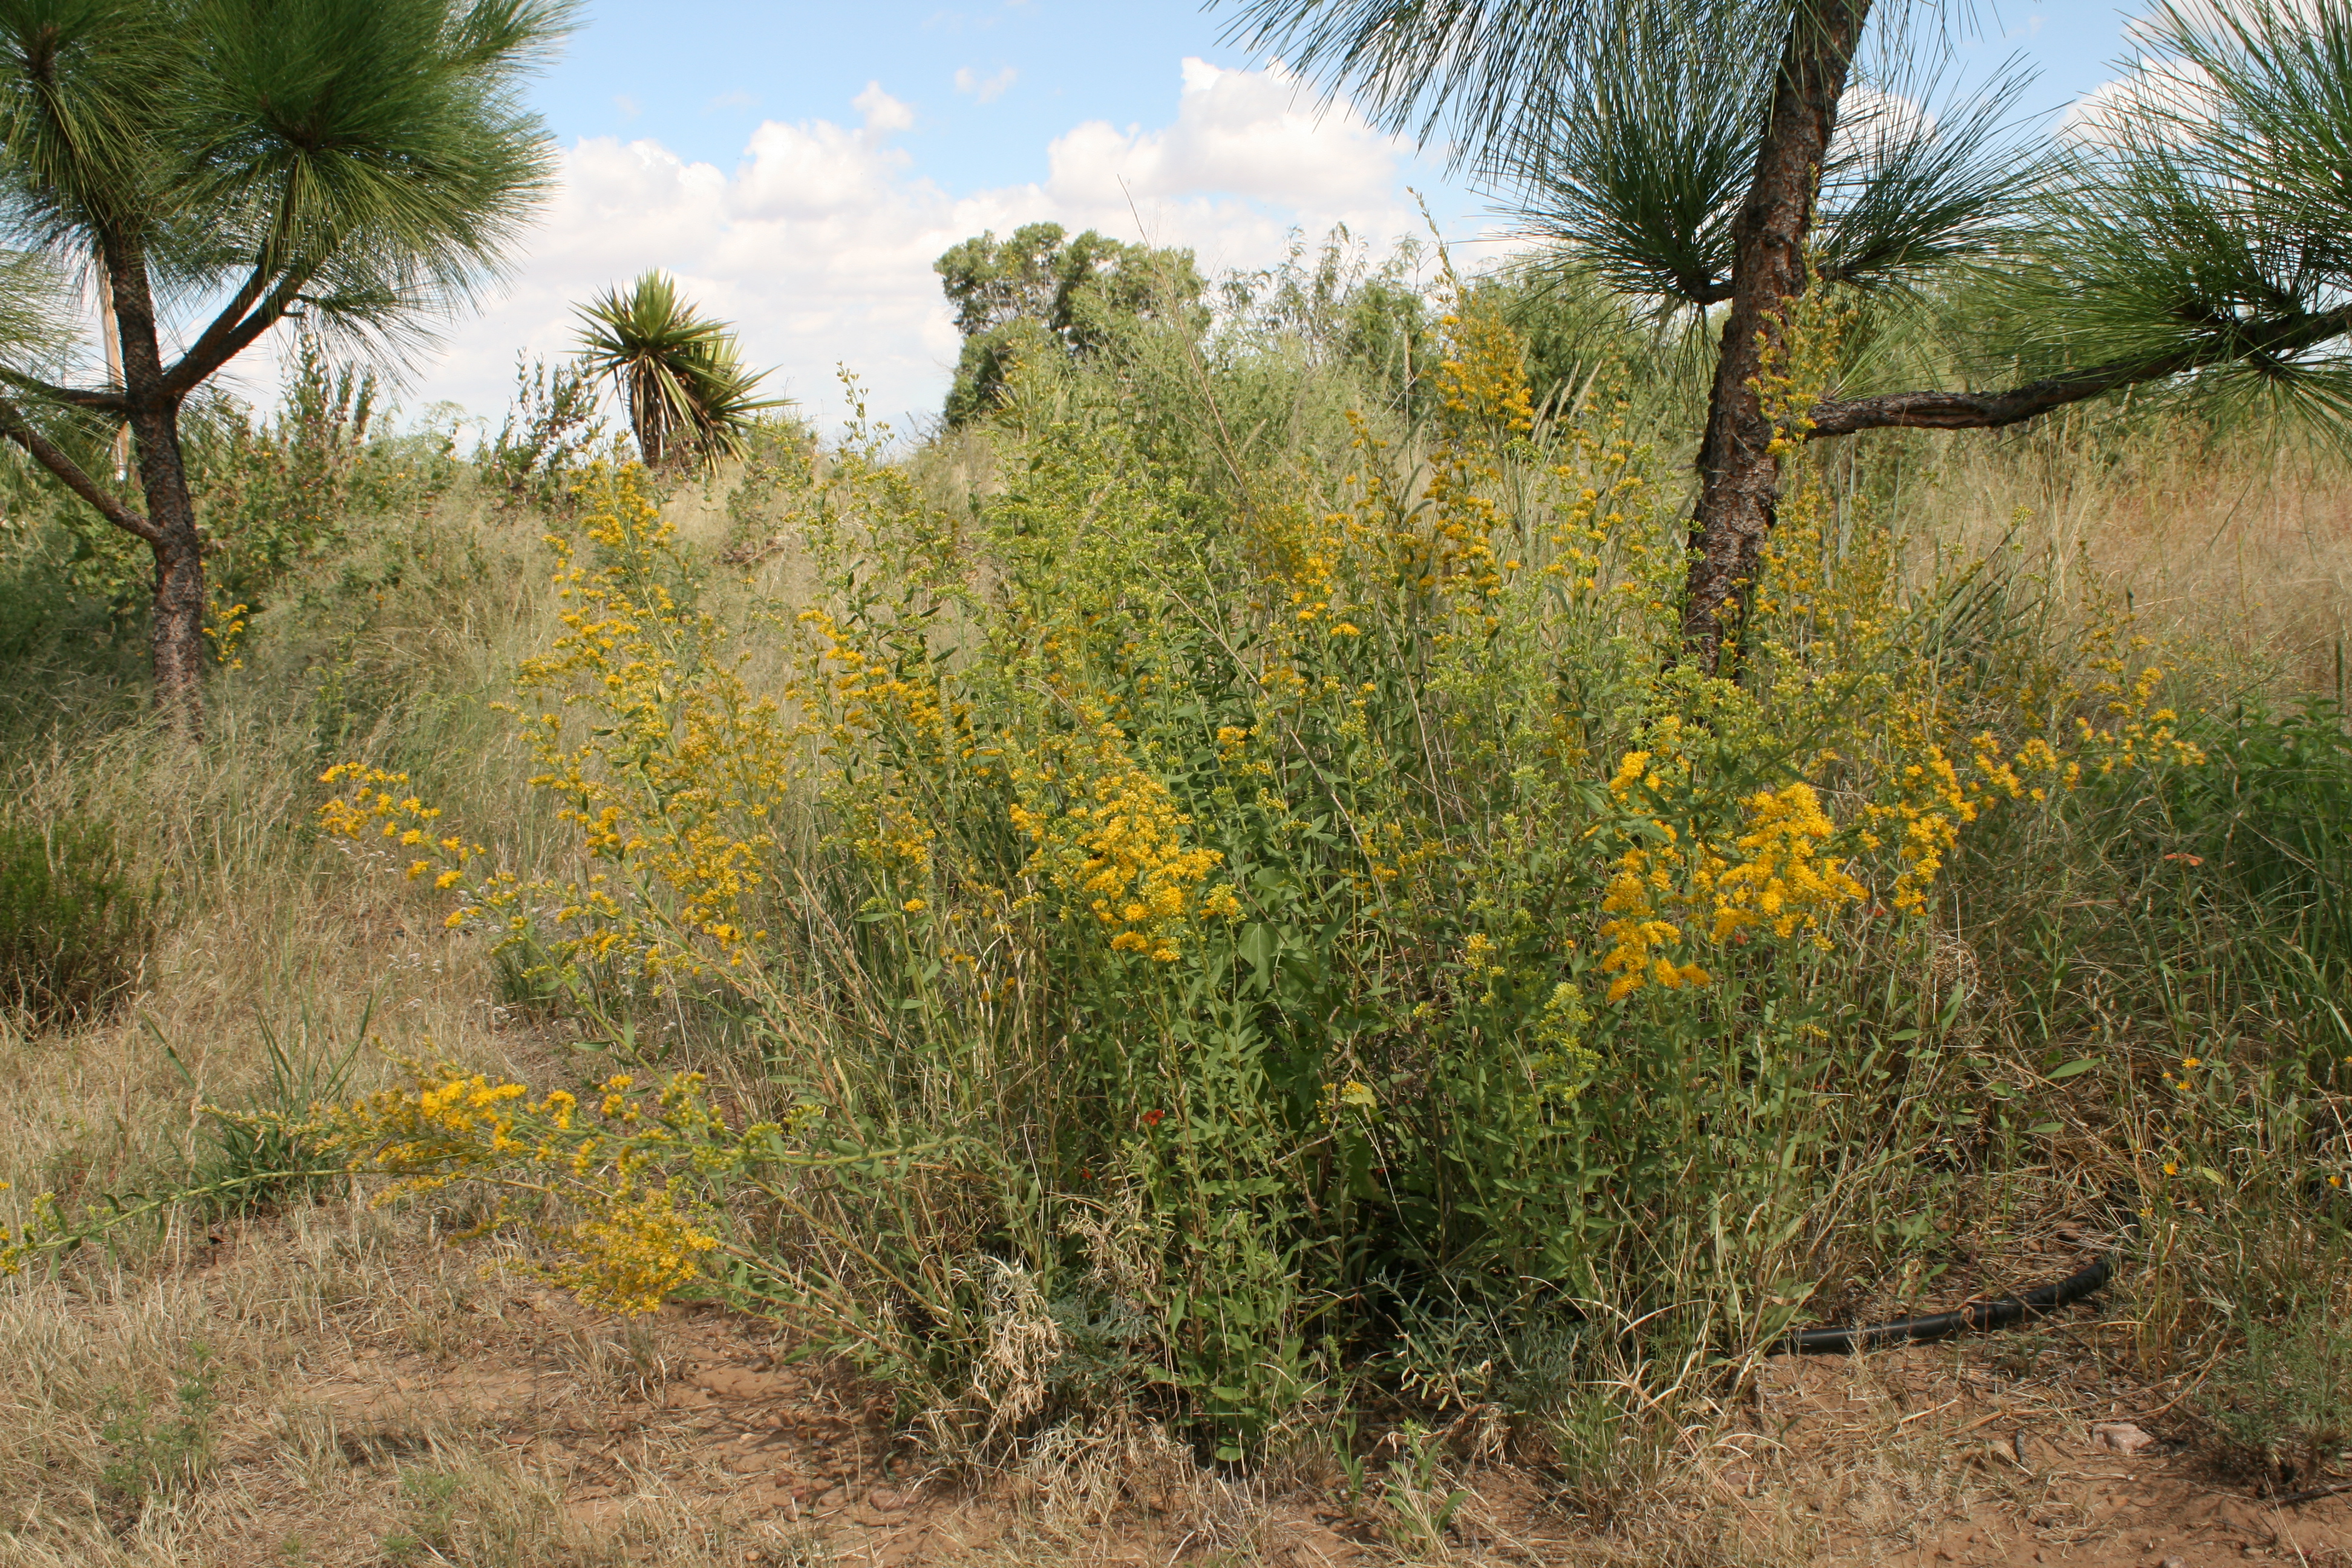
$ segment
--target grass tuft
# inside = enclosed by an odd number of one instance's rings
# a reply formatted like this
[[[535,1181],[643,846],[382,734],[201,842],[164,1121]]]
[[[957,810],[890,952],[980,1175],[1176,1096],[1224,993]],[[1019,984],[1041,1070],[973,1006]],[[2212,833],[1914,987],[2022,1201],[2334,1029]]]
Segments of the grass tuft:
[[[13,1005],[36,1027],[49,1027],[91,1017],[121,1000],[136,980],[154,936],[160,894],[154,884],[140,880],[134,863],[113,824],[102,819],[69,815],[37,822],[0,821],[0,1005]]]

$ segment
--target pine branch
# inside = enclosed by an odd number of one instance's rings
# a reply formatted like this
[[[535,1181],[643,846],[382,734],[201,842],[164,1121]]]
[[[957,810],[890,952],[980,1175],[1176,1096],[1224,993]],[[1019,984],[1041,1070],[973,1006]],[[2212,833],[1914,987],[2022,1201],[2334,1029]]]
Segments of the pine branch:
[[[26,374],[0,365],[0,381],[50,403],[120,416],[125,412],[125,401],[121,389],[98,390],[68,387],[46,382]]]
[[[2352,333],[2352,306],[2332,311],[2295,314],[2252,324],[2231,322],[2218,344],[2210,341],[2145,361],[2111,363],[1996,392],[1923,391],[1823,401],[1813,409],[1811,437],[1817,439],[1880,428],[1969,429],[2000,428],[2030,420],[2060,406],[2197,370],[2254,363],[2283,370],[2286,360],[2305,350]]]
[[[73,491],[117,526],[152,543],[160,542],[163,535],[144,517],[131,510],[95,483],[78,463],[35,428],[13,405],[0,398],[0,436],[16,441]]]

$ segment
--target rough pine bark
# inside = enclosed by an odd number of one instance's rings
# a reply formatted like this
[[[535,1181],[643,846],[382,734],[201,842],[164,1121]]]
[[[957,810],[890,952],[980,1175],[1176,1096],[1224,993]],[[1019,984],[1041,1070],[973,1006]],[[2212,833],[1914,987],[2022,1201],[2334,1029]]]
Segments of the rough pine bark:
[[[641,367],[633,374],[629,387],[629,413],[644,466],[649,470],[660,470],[667,458],[667,424],[668,410],[651,372]]]
[[[1799,0],[1786,41],[1751,187],[1735,226],[1733,287],[1698,463],[1701,492],[1692,521],[1683,629],[1685,658],[1709,672],[1721,672],[1726,644],[1736,646],[1743,609],[1759,566],[1762,543],[1772,523],[1779,480],[1778,463],[1769,451],[1773,434],[1755,385],[1769,347],[1779,343],[1790,305],[1805,289],[1805,246],[1813,219],[1821,174],[1871,0]]]
[[[167,384],[143,252],[134,239],[110,236],[103,247],[122,356],[123,412],[132,436],[147,510],[145,538],[154,557],[155,577],[150,636],[159,707],[169,724],[190,736],[201,733],[205,596],[201,545],[176,424],[183,395]]]

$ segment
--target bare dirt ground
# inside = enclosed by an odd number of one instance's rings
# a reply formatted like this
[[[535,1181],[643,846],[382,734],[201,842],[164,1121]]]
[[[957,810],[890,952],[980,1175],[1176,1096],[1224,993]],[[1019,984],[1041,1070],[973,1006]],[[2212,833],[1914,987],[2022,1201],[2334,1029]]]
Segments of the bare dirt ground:
[[[694,1305],[629,1322],[590,1314],[481,1247],[443,1247],[408,1220],[324,1210],[197,1236],[184,1268],[110,1291],[66,1280],[17,1288],[5,1327],[17,1361],[78,1354],[86,1370],[115,1353],[154,1361],[203,1339],[218,1395],[203,1476],[181,1487],[124,1479],[125,1438],[120,1397],[88,1394],[81,1412],[30,1402],[21,1366],[0,1423],[47,1458],[11,1484],[16,1518],[0,1520],[0,1563],[334,1564],[968,1564],[1686,1563],[2081,1564],[2085,1568],[2200,1568],[2254,1561],[2352,1568],[2352,1497],[2277,1508],[2210,1468],[2179,1393],[2128,1389],[2104,1370],[2095,1312],[2038,1332],[1871,1355],[1769,1362],[1749,1400],[1605,1522],[1578,1514],[1545,1473],[1494,1463],[1445,1480],[1469,1491],[1434,1541],[1406,1531],[1378,1481],[1348,1501],[1330,1467],[1274,1484],[1198,1471],[1171,1446],[1062,1451],[977,1489],[928,1469],[919,1448],[891,1430],[888,1402],[838,1371],[798,1363],[772,1323]]]
[[[2339,1496],[2289,1509],[2271,1508],[2214,1473],[2195,1445],[2193,1428],[2083,1365],[2086,1352],[2061,1342],[2034,1351],[1989,1339],[1956,1347],[1916,1347],[1864,1359],[1770,1363],[1761,1381],[1759,1430],[1784,1447],[1779,1469],[1821,1531],[1818,1560],[1891,1565],[2072,1563],[2098,1568],[2181,1563],[2189,1568],[2255,1560],[2352,1564],[2352,1507]],[[1725,1468],[1724,1489],[1743,1501],[1756,1490],[1759,1471]]]

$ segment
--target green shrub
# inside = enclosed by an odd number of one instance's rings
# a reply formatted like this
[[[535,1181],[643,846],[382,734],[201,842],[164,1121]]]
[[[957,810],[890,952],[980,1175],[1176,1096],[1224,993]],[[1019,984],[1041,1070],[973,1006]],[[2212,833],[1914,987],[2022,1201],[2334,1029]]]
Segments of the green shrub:
[[[793,571],[732,585],[677,535],[635,471],[592,474],[557,542],[563,623],[520,681],[546,815],[574,836],[572,866],[526,882],[380,766],[336,767],[323,826],[402,853],[451,923],[491,939],[509,1000],[583,1014],[609,1054],[596,1081],[524,1087],[448,1067],[343,1111],[327,1131],[336,1149],[421,1192],[459,1178],[503,1186],[567,1285],[621,1310],[700,1290],[782,1317],[898,1391],[906,1416],[951,1457],[1015,1453],[1063,1424],[1159,1419],[1225,1463],[1297,1442],[1339,1406],[1538,1447],[1585,1512],[1610,1514],[1668,1459],[1694,1392],[1716,1395],[1790,1323],[1869,1320],[1951,1299],[2027,1214],[2107,1229],[2132,1209],[2139,1361],[2264,1355],[2273,1297],[2216,1273],[2224,1243],[2350,1176],[2332,1059],[2301,1048],[2332,1005],[2325,978],[2284,994],[2281,954],[2326,963],[2341,750],[2324,715],[2272,722],[2147,637],[2125,597],[2058,591],[2021,552],[1969,563],[1906,546],[1891,496],[1795,453],[1735,681],[1675,668],[1682,510],[1604,395],[1554,423],[1536,416],[1520,341],[1475,305],[1433,326],[1424,412],[1323,416],[1349,389],[1296,353],[1211,345],[1193,392],[1141,352],[1109,377],[1013,375],[999,411],[956,450],[992,443],[985,484],[941,496],[870,442],[764,453],[730,539],[782,523]],[[1384,1472],[1340,1451],[1413,1542],[1434,1533],[1448,1501],[1433,1451],[1412,1442]],[[1791,411],[1823,363],[1818,340],[1774,374]],[[723,1093],[668,1067],[723,1061]]]
[[[565,626],[520,679],[541,778],[593,868],[574,883],[492,876],[399,774],[338,767],[329,830],[413,846],[415,875],[461,896],[454,916],[576,978],[634,972],[649,1000],[729,993],[761,1046],[773,1119],[721,1128],[698,1084],[617,1076],[561,1098],[448,1070],[361,1108],[337,1136],[368,1164],[431,1185],[457,1173],[536,1191],[553,1179],[587,1215],[559,1236],[584,1289],[638,1310],[722,1254],[726,1291],[790,1318],[894,1386],[950,1452],[1000,1451],[1058,1421],[1138,1411],[1169,1421],[1215,1459],[1244,1460],[1368,1381],[1430,1407],[1490,1408],[1530,1426],[1604,1360],[1660,1363],[1660,1342],[1743,1352],[1933,1241],[1948,1109],[1983,1099],[1931,976],[1940,866],[1979,816],[2060,817],[2077,776],[2140,777],[2194,759],[2153,699],[2162,673],[2127,645],[2047,717],[1951,697],[1920,628],[1947,601],[1905,586],[1887,525],[1833,510],[1818,482],[1791,484],[1740,683],[1669,669],[1681,520],[1621,430],[1559,428],[1540,446],[1513,334],[1477,311],[1449,322],[1428,446],[1398,453],[1364,426],[1328,474],[1244,468],[1230,497],[1203,496],[1143,450],[1122,419],[1009,392],[998,491],[959,514],[856,443],[805,466],[796,500],[822,590],[815,603],[728,605],[627,470],[583,486],[581,530],[560,546]],[[1590,1408],[1560,1440],[1600,1466],[1618,1427]],[[1575,1350],[1577,1321],[1643,1324],[1637,1348]],[[2042,1119],[2018,1106],[1979,1157],[2012,1161]],[[1474,1343],[1488,1373],[1436,1375]],[[762,620],[791,637],[781,676]]]
[[[69,816],[46,824],[0,823],[0,1003],[10,1004],[41,1026],[89,1017],[121,996],[135,978],[154,933],[155,889],[138,880],[130,857],[110,824]]]
[[[561,360],[551,368],[543,361],[518,361],[516,394],[496,438],[483,443],[474,458],[482,480],[509,504],[528,506],[559,517],[570,511],[570,489],[581,467],[604,440],[604,426],[597,412],[599,391],[594,380],[581,363]]]
[[[2185,826],[2243,897],[2267,909],[2324,970],[2340,978],[2352,978],[2352,734],[2340,701],[2314,696],[2284,713],[2252,708],[2235,715],[2208,751],[2213,765],[2179,780]]]
[[[2313,1279],[2309,1293],[2299,1292],[2270,1312],[2248,1313],[2239,1342],[2221,1358],[2197,1402],[2221,1444],[2221,1458],[2231,1468],[2286,1489],[2309,1484],[2333,1470],[2352,1434],[2352,1325],[2344,1321],[2343,1258],[2333,1258],[2335,1279]]]

